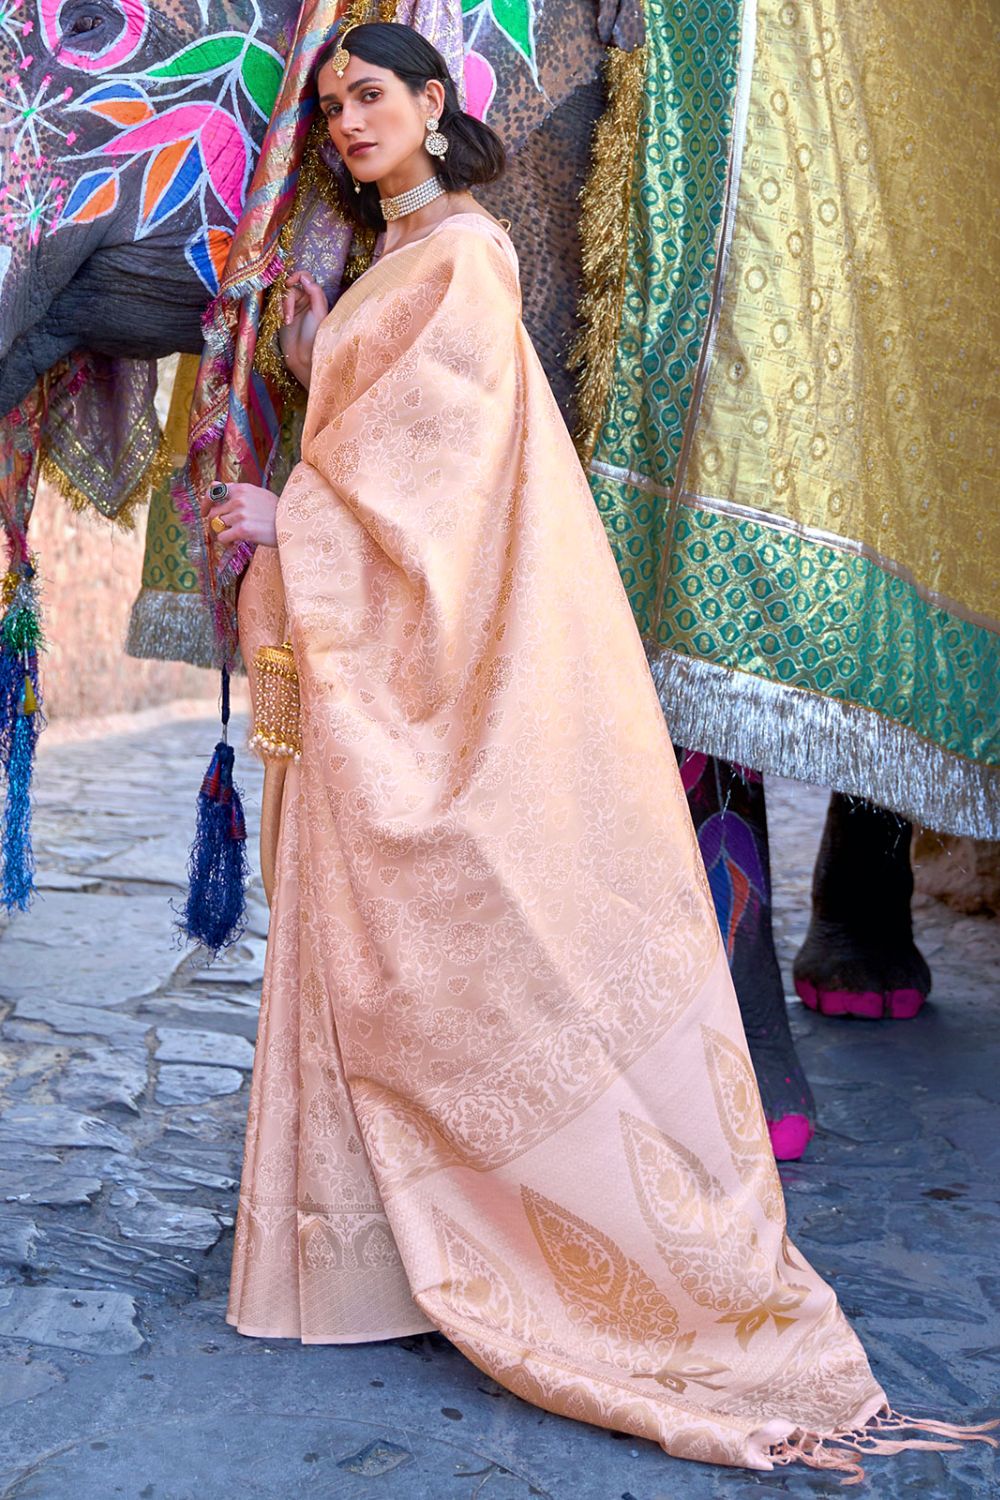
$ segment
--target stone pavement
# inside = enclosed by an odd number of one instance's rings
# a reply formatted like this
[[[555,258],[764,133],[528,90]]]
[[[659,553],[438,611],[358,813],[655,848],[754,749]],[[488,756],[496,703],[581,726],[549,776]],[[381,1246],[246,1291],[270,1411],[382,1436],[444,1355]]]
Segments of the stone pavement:
[[[311,1496],[353,1500],[729,1500],[760,1495],[838,1496],[838,1480],[805,1470],[758,1475],[673,1462],[652,1445],[552,1417],[523,1404],[482,1376],[437,1335],[342,1349],[240,1338],[223,1320],[267,915],[257,886],[246,941],[211,969],[173,944],[171,902],[179,898],[195,793],[214,738],[212,721],[164,721],[139,731],[43,747],[38,772],[37,850],[42,892],[33,910],[0,935],[0,1500],[171,1500]],[[915,1023],[824,1022],[794,1005],[794,1025],[819,1102],[822,1126],[805,1163],[783,1169],[793,1238],[836,1286],[898,1408],[973,1421],[1000,1410],[1000,1107],[996,1044],[1000,922],[960,917],[924,899],[917,912],[922,945],[936,973],[935,1001]],[[775,782],[770,789],[780,948],[785,970],[804,931],[811,864],[826,798],[811,789]],[[1000,1493],[995,1454],[979,1446],[951,1454],[916,1453],[870,1463],[865,1495],[975,1500]],[[256,766],[246,752],[237,758],[251,815],[260,790]]]

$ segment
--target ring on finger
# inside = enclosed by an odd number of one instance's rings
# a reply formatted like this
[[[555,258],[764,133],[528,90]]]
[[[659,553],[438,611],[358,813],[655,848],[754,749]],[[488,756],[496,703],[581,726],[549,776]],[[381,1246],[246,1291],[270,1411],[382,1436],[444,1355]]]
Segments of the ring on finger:
[[[209,488],[209,498],[214,503],[220,503],[226,500],[228,496],[228,485],[220,481],[214,481]]]
[[[224,518],[220,516],[211,517],[210,526],[214,533],[219,534],[226,529],[227,524]]]

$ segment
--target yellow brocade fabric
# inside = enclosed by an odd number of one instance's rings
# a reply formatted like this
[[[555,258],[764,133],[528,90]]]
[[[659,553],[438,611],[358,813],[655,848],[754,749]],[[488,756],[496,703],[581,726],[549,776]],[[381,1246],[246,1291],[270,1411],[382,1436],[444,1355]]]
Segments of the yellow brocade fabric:
[[[439,1329],[496,1381],[542,1408],[655,1440],[676,1456],[767,1470],[772,1446],[799,1429],[825,1435],[864,1423],[885,1400],[832,1292],[786,1239],[784,1204],[709,892],[664,722],[626,597],[574,449],[521,320],[515,255],[502,232],[479,215],[459,215],[377,263],[340,300],[318,333],[302,452],[278,503],[277,549],[258,549],[240,595],[241,648],[250,664],[260,643],[292,641],[301,685],[302,761],[287,768],[228,1318],[243,1333],[337,1344]]]
[[[721,315],[683,487],[688,496],[722,502],[732,515],[761,511],[820,540],[843,541],[958,617],[996,630],[1000,612],[1000,508],[997,504],[1000,316],[1000,126],[996,82],[1000,20],[992,3],[948,3],[758,0],[754,59],[735,222],[721,297]]]

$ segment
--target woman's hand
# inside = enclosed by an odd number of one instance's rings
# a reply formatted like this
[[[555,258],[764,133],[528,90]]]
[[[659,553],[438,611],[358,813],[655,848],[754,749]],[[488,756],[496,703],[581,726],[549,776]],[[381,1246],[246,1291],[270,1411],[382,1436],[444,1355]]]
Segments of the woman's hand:
[[[308,388],[310,382],[313,348],[317,330],[329,312],[329,305],[322,289],[307,271],[297,271],[288,276],[283,301],[283,325],[279,333],[279,344],[288,367],[304,387]]]
[[[224,546],[240,541],[273,547],[277,547],[276,522],[277,495],[265,489],[242,483],[228,484],[228,492],[225,499],[211,506],[204,515],[212,540]],[[225,522],[225,529],[219,530],[210,524],[218,516]]]

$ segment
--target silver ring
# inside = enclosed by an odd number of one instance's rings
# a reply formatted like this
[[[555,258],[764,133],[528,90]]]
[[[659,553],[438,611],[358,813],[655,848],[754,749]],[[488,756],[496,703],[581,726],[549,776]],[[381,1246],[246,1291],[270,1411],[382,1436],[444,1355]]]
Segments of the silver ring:
[[[209,490],[209,498],[214,503],[219,503],[225,500],[228,496],[228,486],[225,482],[216,481],[211,484]]]

